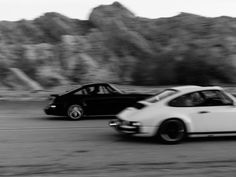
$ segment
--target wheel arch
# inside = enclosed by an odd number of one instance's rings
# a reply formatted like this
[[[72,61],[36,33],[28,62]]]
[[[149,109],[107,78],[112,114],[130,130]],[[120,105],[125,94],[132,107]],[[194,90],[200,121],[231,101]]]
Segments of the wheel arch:
[[[73,100],[69,100],[65,101],[65,103],[63,104],[64,108],[64,114],[67,115],[67,112],[68,108],[72,105],[77,105],[81,106],[84,110],[85,112],[85,106],[86,106],[83,100],[79,101]]]
[[[156,134],[158,134],[159,128],[163,123],[169,120],[178,120],[180,121],[184,124],[186,132],[187,135],[190,131],[191,133],[192,127],[190,119],[184,116],[171,116],[167,118],[166,118],[159,122],[159,124],[157,126]]]
[[[86,105],[85,101],[84,100],[84,99],[79,100],[73,99],[68,99],[70,100],[66,100],[64,104],[64,108],[66,108],[66,109],[71,105],[76,105],[74,104],[79,105],[82,107],[85,107]]]

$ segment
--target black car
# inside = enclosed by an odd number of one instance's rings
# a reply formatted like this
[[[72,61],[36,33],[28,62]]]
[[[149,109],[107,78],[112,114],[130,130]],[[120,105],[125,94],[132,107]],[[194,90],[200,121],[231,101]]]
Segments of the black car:
[[[149,94],[129,93],[123,92],[116,88],[110,84],[106,83],[98,83],[92,84],[85,85],[81,87],[61,95],[51,95],[52,101],[44,110],[46,114],[51,115],[68,116],[72,120],[78,120],[83,117],[90,116],[110,116],[115,115],[125,108],[132,105],[138,101],[146,98],[152,95]]]

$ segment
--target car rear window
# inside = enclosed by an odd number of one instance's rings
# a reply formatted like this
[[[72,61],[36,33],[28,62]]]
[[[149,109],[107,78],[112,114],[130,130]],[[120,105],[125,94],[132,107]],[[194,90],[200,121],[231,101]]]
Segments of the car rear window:
[[[169,106],[178,107],[190,107],[197,106],[201,105],[204,101],[204,98],[198,93],[200,92],[192,92],[194,93],[189,93],[176,98],[169,102]]]

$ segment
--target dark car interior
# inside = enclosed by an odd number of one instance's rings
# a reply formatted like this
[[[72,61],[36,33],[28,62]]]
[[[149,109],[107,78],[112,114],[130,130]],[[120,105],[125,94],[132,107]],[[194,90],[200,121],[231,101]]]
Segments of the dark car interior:
[[[73,94],[80,95],[95,95],[100,94],[98,95],[103,94],[121,94],[121,91],[118,90],[109,86],[110,85],[91,85],[93,86],[89,85],[91,86],[85,86],[73,93]]]

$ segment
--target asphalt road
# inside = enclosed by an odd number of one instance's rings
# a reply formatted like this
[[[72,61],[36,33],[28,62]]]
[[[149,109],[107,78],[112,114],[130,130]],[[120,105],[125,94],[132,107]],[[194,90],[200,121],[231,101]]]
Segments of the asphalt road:
[[[120,136],[115,132],[109,128],[107,123],[109,119],[99,119],[93,118],[80,121],[69,121],[63,118],[44,115],[42,109],[46,102],[0,102],[0,176],[25,176],[46,177],[50,176],[63,177],[79,176],[84,177],[108,177],[112,176],[117,177],[166,177],[164,176],[183,177],[213,176],[215,177],[236,176],[236,137],[226,138],[198,138],[192,139],[177,145],[163,145],[151,139],[143,138],[127,138]]]

